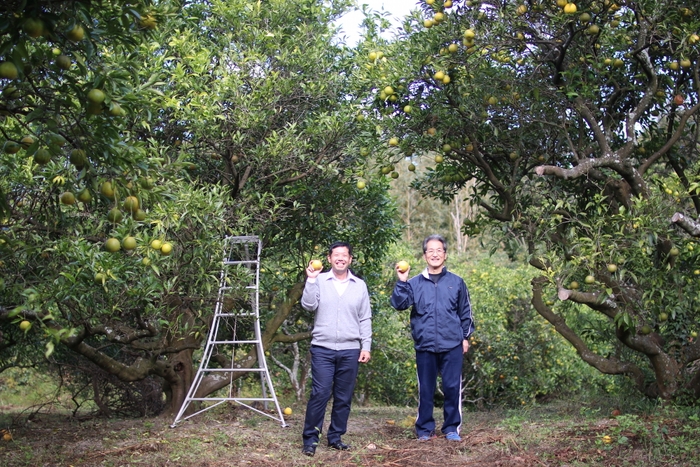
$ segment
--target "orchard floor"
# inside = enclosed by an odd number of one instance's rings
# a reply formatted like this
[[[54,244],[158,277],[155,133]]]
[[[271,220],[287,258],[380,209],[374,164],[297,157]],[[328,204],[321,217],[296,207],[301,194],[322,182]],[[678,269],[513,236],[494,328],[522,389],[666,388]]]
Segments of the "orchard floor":
[[[461,442],[448,441],[443,437],[421,442],[416,440],[409,426],[415,413],[414,409],[393,407],[353,408],[348,432],[342,440],[353,446],[350,452],[333,451],[321,443],[313,459],[301,454],[300,432],[303,421],[303,406],[287,417],[288,427],[281,427],[279,423],[241,407],[219,407],[182,422],[176,429],[168,427],[173,420],[159,418],[130,420],[93,418],[80,421],[67,415],[38,412],[31,416],[13,407],[0,407],[0,425],[13,439],[0,440],[0,466],[13,467],[66,466],[80,467],[105,466],[186,466],[209,467],[238,466],[392,466],[504,466],[686,466],[697,465],[700,422],[676,416],[666,408],[659,414],[609,416],[610,408],[560,402],[518,410],[465,413]],[[440,422],[441,414],[436,411],[436,419]]]

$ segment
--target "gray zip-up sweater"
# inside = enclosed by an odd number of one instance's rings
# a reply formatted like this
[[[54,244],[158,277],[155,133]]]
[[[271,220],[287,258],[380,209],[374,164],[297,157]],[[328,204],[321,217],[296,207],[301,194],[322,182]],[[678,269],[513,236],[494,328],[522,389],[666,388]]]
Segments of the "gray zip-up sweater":
[[[360,349],[370,352],[372,331],[371,326],[371,311],[367,286],[364,281],[358,278],[348,271],[348,283],[346,289],[340,297],[333,282],[333,272],[329,271],[321,274],[312,283],[307,280],[301,300],[302,307],[306,310],[316,312],[311,344],[334,350]]]

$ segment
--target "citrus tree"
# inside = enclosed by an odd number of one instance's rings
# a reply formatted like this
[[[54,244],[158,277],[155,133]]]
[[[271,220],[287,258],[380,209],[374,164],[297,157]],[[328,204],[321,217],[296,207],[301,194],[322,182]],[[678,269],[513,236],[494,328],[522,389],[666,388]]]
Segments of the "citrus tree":
[[[360,46],[366,58],[356,77],[367,92],[362,116],[376,128],[361,144],[387,149],[379,153],[378,169],[421,155],[435,162],[412,186],[426,194],[448,201],[461,187],[476,181],[471,195],[481,214],[462,225],[468,235],[492,226],[501,243],[514,255],[523,244],[530,265],[542,272],[532,283],[532,302],[537,312],[571,343],[583,360],[605,374],[626,375],[644,395],[666,398],[700,395],[700,377],[693,364],[700,357],[697,246],[698,100],[698,59],[700,44],[697,6],[686,1],[504,1],[426,1],[404,24],[404,30],[393,44],[371,35]],[[599,317],[581,320],[581,305]]]
[[[217,289],[223,235],[258,235],[263,239],[266,271],[283,270],[290,275],[282,282],[263,276],[263,283],[270,283],[281,306],[265,310],[264,343],[309,339],[308,329],[286,336],[279,331],[297,304],[303,285],[302,270],[312,255],[338,237],[353,242],[370,278],[372,259],[380,257],[396,234],[385,184],[380,180],[360,190],[355,176],[361,157],[353,142],[353,119],[347,82],[339,71],[353,58],[344,48],[334,45],[330,22],[348,6],[347,2],[324,3],[310,0],[264,4],[245,2],[102,2],[98,5],[79,1],[52,2],[40,0],[0,6],[0,60],[2,157],[0,259],[0,357],[4,366],[36,364],[46,357],[60,364],[69,360],[82,378],[131,383],[155,377],[168,397],[167,410],[178,411],[196,370],[195,354],[207,333]],[[100,408],[110,411],[106,393],[92,395]],[[217,390],[219,382],[205,381],[202,393]]]

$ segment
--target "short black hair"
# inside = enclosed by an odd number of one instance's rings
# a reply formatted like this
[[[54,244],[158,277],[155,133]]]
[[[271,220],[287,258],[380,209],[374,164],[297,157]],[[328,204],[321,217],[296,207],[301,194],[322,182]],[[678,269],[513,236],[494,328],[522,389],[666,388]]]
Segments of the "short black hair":
[[[352,247],[348,242],[342,241],[334,241],[329,247],[328,252],[328,256],[331,256],[334,249],[337,248],[343,247],[347,248],[350,256],[352,256],[352,251],[353,253]]]
[[[423,242],[423,252],[425,253],[427,249],[427,245],[429,241],[436,240],[440,241],[442,243],[444,251],[447,252],[447,242],[444,237],[438,234],[434,234],[425,238]]]

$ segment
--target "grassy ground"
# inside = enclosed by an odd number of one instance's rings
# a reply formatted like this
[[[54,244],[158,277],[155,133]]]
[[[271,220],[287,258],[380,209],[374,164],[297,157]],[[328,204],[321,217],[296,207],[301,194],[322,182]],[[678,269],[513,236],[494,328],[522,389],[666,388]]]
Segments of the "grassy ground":
[[[322,443],[313,459],[302,455],[300,433],[303,420],[303,406],[287,417],[288,427],[246,409],[234,406],[220,407],[193,417],[173,429],[169,427],[172,420],[162,418],[131,420],[109,419],[76,419],[64,414],[56,414],[45,408],[32,415],[15,407],[0,407],[0,428],[5,428],[5,440],[0,440],[0,466],[193,466],[205,467],[224,466],[568,466],[697,466],[700,443],[700,419],[694,411],[659,406],[637,412],[612,415],[612,407],[594,402],[573,402],[569,401],[515,410],[465,413],[461,442],[452,442],[440,437],[423,443],[416,440],[410,427],[415,410],[411,408],[383,407],[379,408],[353,407],[348,431],[343,440],[354,448],[348,452],[332,451]]]

